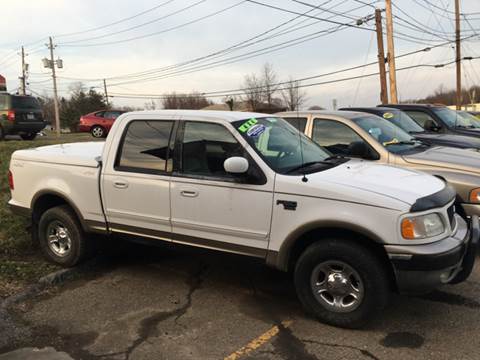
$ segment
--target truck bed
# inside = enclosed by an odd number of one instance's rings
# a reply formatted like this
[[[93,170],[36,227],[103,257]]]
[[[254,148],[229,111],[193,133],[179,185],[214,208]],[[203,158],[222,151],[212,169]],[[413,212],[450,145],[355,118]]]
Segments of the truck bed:
[[[71,143],[46,146],[23,150],[15,151],[13,158],[16,160],[23,160],[37,162],[41,162],[88,167],[99,167],[99,162],[98,161],[101,157],[104,145],[104,142],[84,142],[82,143]]]

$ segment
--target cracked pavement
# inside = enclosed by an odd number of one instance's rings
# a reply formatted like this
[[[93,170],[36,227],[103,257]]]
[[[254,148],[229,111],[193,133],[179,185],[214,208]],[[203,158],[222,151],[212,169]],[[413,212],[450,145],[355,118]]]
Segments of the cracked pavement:
[[[345,330],[324,325],[305,315],[295,295],[290,276],[268,268],[260,261],[239,256],[194,249],[155,248],[132,245],[117,254],[106,258],[97,268],[58,287],[49,290],[0,314],[0,360],[29,359],[28,354],[33,354],[32,359],[109,359],[118,360],[155,359],[237,359],[304,359],[309,360],[332,359],[480,359],[480,298],[480,267],[476,268],[471,278],[464,284],[444,287],[433,293],[422,297],[392,296],[391,303],[382,316],[364,330]]]

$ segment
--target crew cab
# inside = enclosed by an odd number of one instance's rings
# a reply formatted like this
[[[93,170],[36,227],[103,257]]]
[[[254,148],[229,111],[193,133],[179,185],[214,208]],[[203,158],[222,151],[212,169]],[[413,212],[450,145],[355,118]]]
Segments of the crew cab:
[[[47,259],[64,266],[73,266],[87,257],[93,245],[90,233],[129,236],[134,240],[143,239],[189,245],[262,258],[269,265],[283,271],[292,271],[298,297],[307,310],[326,323],[344,327],[360,327],[384,307],[392,290],[410,293],[427,292],[442,284],[464,281],[472,270],[479,231],[478,218],[474,216],[468,225],[454,210],[455,192],[442,180],[420,172],[333,156],[279,117],[256,113],[209,111],[165,110],[127,113],[118,118],[105,142],[78,143],[48,146],[14,152],[11,159],[9,177],[12,210],[31,218],[33,231]]]

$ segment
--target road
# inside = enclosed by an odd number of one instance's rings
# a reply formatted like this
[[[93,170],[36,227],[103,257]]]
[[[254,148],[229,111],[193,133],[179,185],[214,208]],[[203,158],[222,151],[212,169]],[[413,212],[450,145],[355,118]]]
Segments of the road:
[[[345,330],[321,324],[304,313],[295,295],[290,276],[270,269],[258,261],[240,256],[187,249],[153,248],[141,246],[128,246],[101,261],[91,270],[82,273],[73,280],[24,303],[14,309],[12,324],[3,327],[11,336],[7,343],[0,344],[0,360],[31,359],[193,359],[305,359],[309,360],[322,359],[480,359],[480,267],[477,266],[471,278],[463,284],[444,287],[427,296],[419,297],[392,296],[390,305],[380,317],[364,330]]]

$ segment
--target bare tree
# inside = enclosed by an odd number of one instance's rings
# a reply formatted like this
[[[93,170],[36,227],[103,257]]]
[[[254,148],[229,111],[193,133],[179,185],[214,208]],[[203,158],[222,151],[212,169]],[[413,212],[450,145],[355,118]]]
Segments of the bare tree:
[[[179,94],[172,92],[174,93],[166,94],[162,100],[162,104],[164,109],[201,109],[208,106],[212,104],[203,94],[196,92],[192,92],[188,94]]]
[[[290,77],[288,82],[282,90],[281,94],[285,104],[287,106],[288,110],[293,111],[297,110],[305,103],[307,96],[306,92],[299,89],[300,82],[298,80],[294,80]]]
[[[145,103],[144,106],[145,110],[153,110],[157,109],[157,104],[152,98],[151,100]]]
[[[263,65],[262,74],[262,82],[264,93],[264,97],[266,102],[269,107],[272,107],[273,103],[273,96],[277,91],[278,87],[277,82],[277,76],[273,68],[272,64],[267,62]]]
[[[262,103],[264,99],[263,88],[262,90],[263,85],[261,80],[253,73],[250,75],[246,75],[244,79],[244,84],[243,84],[245,96],[244,94],[244,101],[246,101],[252,111],[257,111],[259,107]]]

